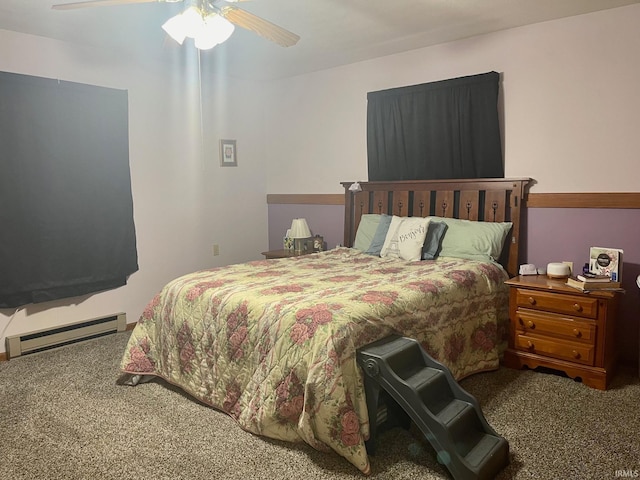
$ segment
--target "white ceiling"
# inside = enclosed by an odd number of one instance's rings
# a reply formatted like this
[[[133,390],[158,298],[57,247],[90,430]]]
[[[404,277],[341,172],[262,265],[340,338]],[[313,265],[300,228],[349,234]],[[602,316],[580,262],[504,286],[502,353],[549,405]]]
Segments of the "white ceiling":
[[[219,72],[235,76],[265,79],[297,75],[491,32],[640,2],[640,0],[329,0],[252,0],[237,5],[299,35],[301,39],[296,46],[284,48],[239,27],[228,41],[202,54]],[[65,10],[51,10],[52,3],[69,3],[69,0],[0,0],[0,28],[74,42],[78,42],[126,51],[131,54],[171,59],[194,46],[188,39],[181,47],[168,37],[160,27],[169,18],[186,8],[184,3],[149,3]]]

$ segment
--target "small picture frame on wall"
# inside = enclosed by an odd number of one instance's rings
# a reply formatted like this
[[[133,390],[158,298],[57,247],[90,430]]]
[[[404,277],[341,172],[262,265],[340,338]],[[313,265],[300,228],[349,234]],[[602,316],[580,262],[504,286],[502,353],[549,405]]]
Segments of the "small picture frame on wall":
[[[230,166],[234,167],[237,166],[237,161],[236,140],[220,140],[220,162],[221,166]]]

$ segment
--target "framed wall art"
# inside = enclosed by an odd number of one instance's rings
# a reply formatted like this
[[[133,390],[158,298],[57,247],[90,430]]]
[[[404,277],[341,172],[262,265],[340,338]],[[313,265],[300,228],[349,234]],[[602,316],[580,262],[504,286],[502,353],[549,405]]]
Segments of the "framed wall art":
[[[221,166],[237,166],[237,159],[236,140],[220,140],[220,160]]]

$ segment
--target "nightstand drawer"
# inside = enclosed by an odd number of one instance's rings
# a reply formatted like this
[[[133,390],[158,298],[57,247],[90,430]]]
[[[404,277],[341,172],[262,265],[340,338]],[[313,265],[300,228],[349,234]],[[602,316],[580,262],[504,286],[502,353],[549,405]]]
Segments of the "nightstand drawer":
[[[533,290],[521,289],[517,289],[516,301],[518,306],[539,310],[549,311],[588,318],[597,318],[598,310],[598,299],[589,297],[585,295],[580,296],[574,295],[559,295],[556,293],[551,293]]]
[[[593,365],[595,357],[595,349],[593,345],[536,337],[531,335],[519,334],[516,337],[516,348],[522,350],[532,353],[538,354],[587,365]]]
[[[544,315],[531,310],[518,309],[517,314],[517,326],[527,334],[548,335],[559,337],[563,337],[569,340],[583,341],[593,344],[595,343],[597,328],[595,322],[583,321],[559,315],[555,316],[551,314]]]

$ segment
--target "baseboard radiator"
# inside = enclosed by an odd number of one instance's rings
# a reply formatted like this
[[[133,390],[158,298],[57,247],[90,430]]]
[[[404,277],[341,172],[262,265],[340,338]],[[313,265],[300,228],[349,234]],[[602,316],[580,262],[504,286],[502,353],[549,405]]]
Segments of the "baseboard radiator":
[[[6,338],[6,351],[8,359],[61,347],[67,345],[123,331],[126,329],[126,313],[119,313],[111,316],[82,321],[58,327],[31,332]]]

